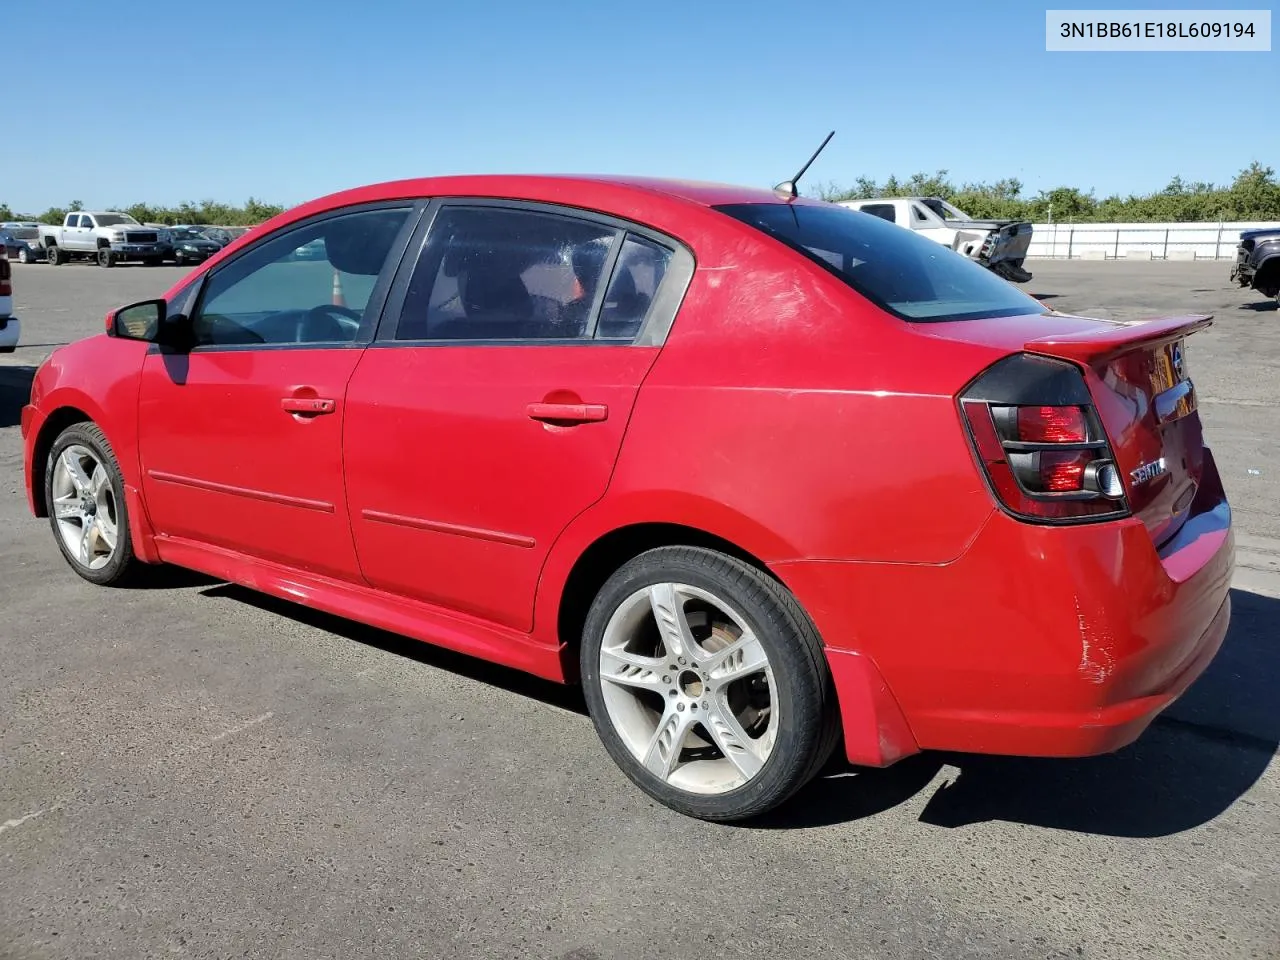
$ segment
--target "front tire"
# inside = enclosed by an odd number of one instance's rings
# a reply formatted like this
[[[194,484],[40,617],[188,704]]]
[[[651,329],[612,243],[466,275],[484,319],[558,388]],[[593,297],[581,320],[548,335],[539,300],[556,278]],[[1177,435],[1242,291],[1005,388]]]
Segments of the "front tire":
[[[82,578],[99,585],[119,585],[135,574],[140,564],[133,553],[122,475],[110,445],[98,427],[87,421],[67,427],[55,441],[45,465],[45,497],[55,541],[67,562]]]
[[[18,251],[18,263],[27,264],[32,262],[31,254],[28,248],[24,247]]]
[[[115,252],[108,247],[100,247],[97,253],[97,262],[100,267],[105,268],[111,268],[115,266],[117,260]]]
[[[587,617],[581,649],[581,672],[586,702],[598,735],[617,764],[646,793],[680,813],[705,820],[728,822],[754,818],[783,804],[813,777],[832,754],[838,735],[838,713],[832,684],[818,632],[790,593],[779,583],[743,561],[700,547],[663,547],[641,554],[616,571],[599,592]]]

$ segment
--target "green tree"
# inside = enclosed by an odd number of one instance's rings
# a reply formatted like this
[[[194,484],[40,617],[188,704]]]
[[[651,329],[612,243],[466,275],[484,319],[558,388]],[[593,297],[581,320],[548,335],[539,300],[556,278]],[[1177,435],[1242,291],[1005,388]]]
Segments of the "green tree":
[[[940,196],[976,218],[1023,219],[1046,222],[1051,212],[1055,222],[1142,222],[1165,221],[1208,222],[1220,220],[1280,220],[1280,185],[1272,168],[1255,162],[1241,171],[1228,188],[1205,182],[1189,182],[1176,175],[1161,189],[1150,194],[1125,196],[1113,195],[1098,199],[1091,190],[1064,185],[1024,198],[1022,182],[1012,177],[988,183],[965,183],[957,187],[942,169],[933,174],[917,173],[905,178],[891,176],[881,184],[865,176],[856,178],[852,187],[843,187],[831,181],[819,186],[810,194],[832,202],[912,195]]]

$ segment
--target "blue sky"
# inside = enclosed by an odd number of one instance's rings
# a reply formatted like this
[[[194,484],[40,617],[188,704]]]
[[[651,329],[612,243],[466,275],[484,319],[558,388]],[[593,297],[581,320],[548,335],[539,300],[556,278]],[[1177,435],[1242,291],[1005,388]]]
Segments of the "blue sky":
[[[344,187],[393,178],[463,172],[626,172],[770,186],[792,174],[831,128],[837,134],[807,177],[812,183],[947,169],[956,181],[1019,177],[1029,193],[1066,183],[1100,193],[1159,190],[1172,176],[1223,183],[1254,159],[1280,167],[1280,134],[1272,98],[1250,104],[1248,76],[1280,77],[1278,53],[1046,53],[1043,5],[1023,2],[778,2],[683,0],[441,3],[409,0],[216,0],[212,3],[63,1],[57,4],[5,2],[4,40],[11,79],[24,72],[31,89],[12,87],[4,105],[6,161],[0,172],[0,201],[30,213],[79,198],[89,207],[209,199],[240,203],[250,195],[287,206]],[[40,74],[82,79],[54,91]],[[1166,2],[1159,7],[1210,8]]]

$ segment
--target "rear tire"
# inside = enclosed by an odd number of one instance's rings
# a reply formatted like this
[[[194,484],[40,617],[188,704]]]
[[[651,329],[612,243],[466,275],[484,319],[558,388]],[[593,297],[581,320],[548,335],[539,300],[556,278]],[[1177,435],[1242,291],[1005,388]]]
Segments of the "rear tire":
[[[47,250],[46,256],[49,263],[54,266],[60,266],[66,262],[65,254],[57,245],[51,245]]]
[[[122,476],[112,448],[99,428],[91,422],[81,422],[68,427],[55,440],[45,466],[45,497],[55,541],[68,564],[84,579],[99,585],[121,585],[136,575],[142,563],[134,557]]]
[[[636,785],[672,810],[703,820],[727,822],[751,819],[780,806],[811,780],[829,758],[839,737],[838,710],[822,644],[812,623],[791,594],[775,580],[742,561],[705,548],[663,547],[641,554],[616,571],[599,592],[586,618],[580,656],[584,695],[595,728],[609,754]]]

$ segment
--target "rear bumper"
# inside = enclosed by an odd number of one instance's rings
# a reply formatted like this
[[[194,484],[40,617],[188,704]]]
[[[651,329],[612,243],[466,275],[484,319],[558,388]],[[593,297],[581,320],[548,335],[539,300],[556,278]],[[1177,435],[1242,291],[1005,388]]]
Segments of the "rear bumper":
[[[1157,550],[1139,520],[1056,528],[1024,524],[995,511],[962,557],[945,565],[851,563],[799,560],[774,567],[813,617],[827,645],[846,733],[846,753],[854,763],[882,766],[918,749],[1049,757],[1086,756],[1113,751],[1135,740],[1209,665],[1224,639],[1230,618],[1229,585],[1235,558],[1231,514],[1209,451],[1192,518],[1172,542]],[[851,681],[846,651],[856,652],[858,671]]]

